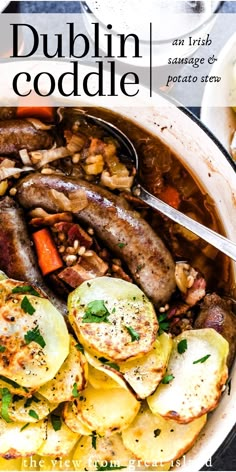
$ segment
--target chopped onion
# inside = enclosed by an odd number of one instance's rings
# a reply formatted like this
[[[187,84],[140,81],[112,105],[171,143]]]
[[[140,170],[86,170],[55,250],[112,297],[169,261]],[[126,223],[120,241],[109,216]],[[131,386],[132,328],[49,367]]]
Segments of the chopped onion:
[[[5,158],[0,164],[0,168],[13,168],[15,165],[15,161]]]
[[[32,163],[35,164],[38,169],[49,163],[59,159],[71,156],[71,152],[65,147],[60,147],[56,148],[53,148],[48,150],[44,150],[32,151],[30,154]]]
[[[88,202],[86,195],[82,190],[77,192],[73,192],[70,196],[70,198],[69,198],[62,192],[58,192],[57,190],[51,189],[50,192],[56,204],[60,210],[75,213],[82,210],[83,209],[87,206]]]
[[[125,190],[129,192],[133,184],[134,176],[123,176],[113,175],[111,176],[107,171],[103,171],[101,175],[101,178],[100,183],[106,187],[107,187],[113,190],[118,189],[123,191]]]
[[[19,154],[22,161],[24,165],[31,165],[32,163],[30,159],[30,157],[28,153],[27,149],[23,149],[19,151]]]
[[[0,168],[0,181],[8,179],[10,177],[12,177],[22,172],[26,172],[34,170],[33,167],[25,167],[21,168]]]
[[[53,125],[51,125],[45,124],[38,119],[34,118],[27,118],[26,120],[32,124],[35,128],[35,129],[40,130],[49,130],[51,129]]]

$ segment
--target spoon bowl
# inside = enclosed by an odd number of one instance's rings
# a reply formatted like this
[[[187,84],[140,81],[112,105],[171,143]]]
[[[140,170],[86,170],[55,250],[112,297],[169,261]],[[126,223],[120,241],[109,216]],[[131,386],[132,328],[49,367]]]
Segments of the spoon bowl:
[[[80,109],[76,109],[77,112],[83,116],[83,118],[90,122],[103,128],[113,137],[118,141],[127,159],[131,160],[136,169],[136,173],[135,184],[132,189],[132,193],[141,200],[151,207],[160,212],[175,222],[187,229],[207,242],[235,261],[236,261],[236,244],[231,241],[227,238],[219,234],[193,219],[172,207],[147,191],[139,179],[139,167],[140,162],[138,154],[133,144],[126,134],[113,124],[101,118],[91,115]]]

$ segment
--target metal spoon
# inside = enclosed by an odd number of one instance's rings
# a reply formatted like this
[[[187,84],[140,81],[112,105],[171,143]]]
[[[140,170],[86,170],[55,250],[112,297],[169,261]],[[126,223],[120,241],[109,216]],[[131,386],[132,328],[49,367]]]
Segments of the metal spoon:
[[[90,115],[81,110],[76,110],[86,119],[103,128],[108,131],[111,136],[115,137],[125,150],[126,151],[126,155],[135,165],[137,173],[136,186],[132,188],[132,193],[147,204],[160,212],[198,236],[225,254],[235,261],[236,261],[236,244],[225,237],[208,228],[177,210],[172,207],[151,194],[139,183],[137,179],[139,174],[139,158],[136,149],[128,137],[119,129],[114,125],[106,121],[101,118]]]

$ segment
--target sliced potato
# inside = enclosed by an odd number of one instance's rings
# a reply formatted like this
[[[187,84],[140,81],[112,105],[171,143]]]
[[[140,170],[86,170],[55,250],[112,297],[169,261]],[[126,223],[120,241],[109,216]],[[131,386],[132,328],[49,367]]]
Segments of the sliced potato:
[[[88,374],[88,380],[92,387],[99,389],[101,388],[104,389],[108,389],[117,388],[117,382],[110,377],[107,373],[101,370],[99,370],[91,365],[89,365]]]
[[[144,399],[154,392],[161,380],[166,370],[172,347],[172,338],[165,333],[163,333],[155,342],[152,351],[141,358],[131,361],[124,362],[119,364],[120,368],[120,372],[129,385],[133,388],[139,398]]]
[[[135,285],[120,279],[105,277],[101,277],[83,283],[70,294],[68,301],[69,315],[69,319],[80,341],[88,350],[92,350],[95,355],[102,356],[115,361],[122,361],[138,357],[140,357],[151,350],[154,344],[156,338],[158,327],[157,318],[153,306],[141,290]],[[132,337],[129,330],[133,330],[136,336]]]
[[[18,395],[26,398],[32,396],[36,390],[36,388],[28,388],[20,386],[20,385],[13,381],[12,380],[0,375],[0,389],[3,388],[8,388],[9,391],[14,395]]]
[[[120,362],[119,364],[111,362],[102,362],[103,357],[99,358],[90,353],[92,352],[85,351],[85,355],[90,367],[94,367],[95,371],[95,384],[96,382],[96,376],[98,376],[98,371],[102,375],[108,376],[109,382],[104,388],[102,384],[100,388],[108,389],[113,388],[120,388],[118,387],[124,388],[130,392],[130,389],[125,380],[123,376],[119,371],[120,367]],[[93,378],[91,384],[93,386]],[[115,368],[112,367],[112,363],[113,364]]]
[[[63,418],[66,425],[73,431],[79,434],[84,435],[91,435],[91,429],[86,426],[87,425],[83,423],[79,417],[77,410],[77,404],[76,400],[75,402],[67,402],[64,407],[63,410]]]
[[[22,460],[21,458],[15,459],[5,459],[1,457],[0,458],[0,471],[19,471],[21,470]]]
[[[31,423],[26,426],[24,423],[15,422],[10,423],[6,423],[4,420],[0,419],[0,456],[7,458],[15,458],[22,457],[35,454],[38,450],[44,441],[46,437],[46,420],[42,420],[36,423]]]
[[[35,423],[40,420],[44,418],[52,411],[57,408],[58,404],[47,402],[49,401],[40,395],[41,394],[36,393],[32,398],[24,399],[26,398],[18,399],[19,398],[14,399],[14,396],[10,407],[8,409],[8,413],[11,420],[24,423],[31,422]]]
[[[61,427],[59,430],[55,431],[49,417],[47,422],[46,429],[47,434],[46,439],[38,450],[38,454],[42,456],[50,456],[63,457],[69,454],[73,448],[80,437],[80,435],[72,431],[66,425],[62,420]]]
[[[172,338],[168,334],[164,333],[156,339],[153,349],[147,354],[140,358],[133,360],[124,362],[120,362],[117,364],[118,370],[116,368],[112,368],[112,362],[108,363],[100,360],[100,358],[96,357],[86,350],[85,355],[89,363],[95,370],[91,371],[89,377],[91,385],[95,384],[95,388],[117,388],[117,384],[124,388],[132,389],[136,394],[139,399],[144,399],[154,392],[161,380],[166,369],[172,347]],[[100,380],[99,377],[99,370],[100,372]]]
[[[188,331],[182,333],[174,339],[173,348],[167,370],[166,375],[171,376],[169,383],[159,385],[155,393],[147,399],[150,408],[154,414],[159,414],[167,418],[173,419],[181,423],[187,423],[209,411],[213,410],[217,405],[221,395],[223,387],[227,379],[228,372],[226,362],[228,354],[228,342],[219,334],[214,329],[208,328],[196,330]],[[181,354],[178,351],[181,342],[187,345],[186,351]]]
[[[144,405],[132,424],[128,428],[122,432],[122,436],[125,447],[131,451],[135,456],[140,458],[153,466],[155,461],[159,465],[162,463],[168,463],[182,456],[185,452],[191,448],[200,432],[206,423],[207,416],[204,415],[188,424],[179,424],[172,420],[165,419],[159,415],[153,415],[149,409]]]
[[[83,390],[86,386],[88,375],[88,368],[86,359],[84,355],[76,348],[77,342],[70,334],[70,349],[69,354],[65,361],[53,379],[42,386],[39,390],[40,393],[51,402],[58,402],[58,403],[74,399],[73,390],[75,383],[77,391]]]
[[[0,344],[6,349],[0,353],[0,374],[12,380],[25,387],[37,388],[54,377],[69,353],[69,337],[65,321],[63,317],[55,307],[47,299],[27,293],[14,293],[14,290],[21,290],[26,284],[10,279],[0,280]]]
[[[92,444],[92,438],[87,436],[80,439],[76,447],[73,457],[74,466],[75,470],[81,470],[94,471],[98,470],[97,465],[104,465],[110,463],[110,467],[126,467],[130,465],[131,461],[135,459],[134,455],[130,451],[126,449],[119,434],[115,434],[108,437],[96,437],[96,450]]]
[[[119,431],[125,428],[133,421],[139,410],[140,404],[129,391],[121,388],[112,389],[112,395],[109,390],[95,389],[89,385],[82,393],[82,399],[77,403],[79,416],[92,431],[96,431],[98,434],[103,435]]]

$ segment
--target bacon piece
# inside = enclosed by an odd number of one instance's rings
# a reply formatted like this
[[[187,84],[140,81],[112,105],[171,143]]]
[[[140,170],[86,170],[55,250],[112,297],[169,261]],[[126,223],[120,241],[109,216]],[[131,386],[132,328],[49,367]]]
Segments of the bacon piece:
[[[72,287],[75,288],[82,284],[84,281],[92,279],[99,277],[104,276],[108,269],[108,264],[103,261],[94,251],[89,251],[93,254],[87,258],[86,256],[82,257],[80,263],[70,267],[68,267],[58,274],[58,277]]]

